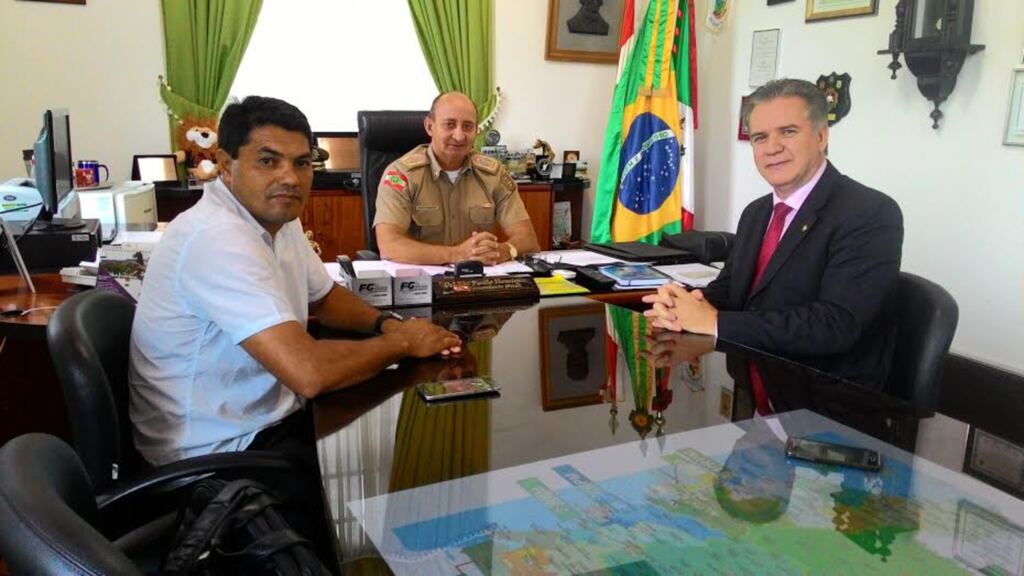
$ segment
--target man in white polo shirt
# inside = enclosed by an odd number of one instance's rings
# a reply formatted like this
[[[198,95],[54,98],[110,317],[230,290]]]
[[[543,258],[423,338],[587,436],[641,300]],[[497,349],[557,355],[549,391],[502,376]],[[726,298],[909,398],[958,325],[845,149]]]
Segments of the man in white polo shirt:
[[[253,96],[225,108],[219,127],[219,179],[207,185],[202,199],[168,226],[148,265],[132,331],[130,357],[131,411],[136,447],[150,463],[162,464],[197,455],[250,449],[281,450],[310,462],[303,485],[320,493],[312,422],[304,401],[320,393],[363,381],[405,356],[426,357],[458,350],[459,337],[423,319],[404,321],[395,315],[378,311],[332,281],[305,238],[298,218],[310,195],[312,180],[312,132],[303,113],[282,100]],[[305,330],[310,311],[325,325],[379,336],[359,341],[315,341]]]

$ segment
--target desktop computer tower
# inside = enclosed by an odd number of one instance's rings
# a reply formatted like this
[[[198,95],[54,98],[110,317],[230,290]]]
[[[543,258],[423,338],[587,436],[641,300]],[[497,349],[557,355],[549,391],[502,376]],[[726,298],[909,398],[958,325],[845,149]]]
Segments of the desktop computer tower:
[[[39,229],[34,228],[18,242],[18,248],[29,271],[59,271],[61,267],[78,266],[81,261],[95,261],[101,242],[101,229],[99,221],[95,219],[84,219],[85,226],[72,229],[45,230],[42,223],[38,224]],[[7,273],[13,272],[17,269],[5,245],[0,251],[0,272]],[[21,236],[21,228],[15,225],[14,235]]]

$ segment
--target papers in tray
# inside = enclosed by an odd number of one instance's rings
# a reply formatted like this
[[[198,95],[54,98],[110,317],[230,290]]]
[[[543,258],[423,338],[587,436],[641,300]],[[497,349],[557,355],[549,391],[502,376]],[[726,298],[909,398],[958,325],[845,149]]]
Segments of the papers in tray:
[[[702,264],[696,263],[685,264],[658,266],[654,267],[659,271],[669,276],[674,280],[692,288],[704,288],[719,275],[720,270],[716,268]]]

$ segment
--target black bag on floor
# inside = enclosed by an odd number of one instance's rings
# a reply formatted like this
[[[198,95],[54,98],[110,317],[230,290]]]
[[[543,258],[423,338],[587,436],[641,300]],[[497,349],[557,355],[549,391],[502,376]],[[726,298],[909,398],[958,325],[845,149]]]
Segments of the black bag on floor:
[[[281,504],[263,484],[248,480],[227,481],[208,478],[198,483],[187,506],[181,511],[181,523],[173,545],[165,558],[162,573],[175,576],[231,574],[322,576],[330,574],[316,555],[310,542],[291,529],[277,509]]]

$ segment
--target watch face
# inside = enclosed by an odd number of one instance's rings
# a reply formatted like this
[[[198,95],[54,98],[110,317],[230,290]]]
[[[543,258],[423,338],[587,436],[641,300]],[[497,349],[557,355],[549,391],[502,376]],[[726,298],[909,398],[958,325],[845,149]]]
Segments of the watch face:
[[[487,131],[484,137],[484,143],[489,146],[494,146],[498,144],[500,140],[500,133],[496,130],[492,129]]]

